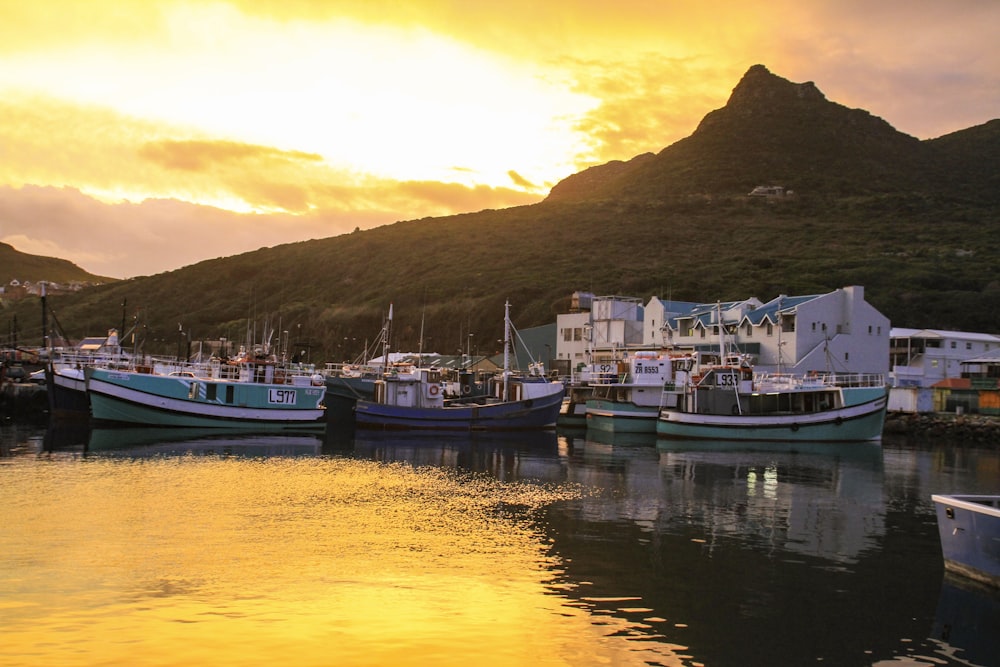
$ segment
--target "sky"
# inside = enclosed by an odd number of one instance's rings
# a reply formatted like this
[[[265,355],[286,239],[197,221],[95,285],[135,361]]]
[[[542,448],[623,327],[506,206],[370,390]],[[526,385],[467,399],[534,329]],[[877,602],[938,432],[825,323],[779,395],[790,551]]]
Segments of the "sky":
[[[898,130],[925,140],[1000,118],[1000,3],[993,0],[787,0],[747,1],[601,0],[411,0],[391,2],[376,0],[33,0],[0,0],[0,240],[25,253],[65,258],[96,275],[119,278],[156,274],[202,261],[286,243],[333,236],[401,221],[540,202],[558,181],[589,166],[658,151],[692,133],[707,112],[723,107],[743,74],[756,63],[793,82],[813,81],[829,100],[878,115]]]

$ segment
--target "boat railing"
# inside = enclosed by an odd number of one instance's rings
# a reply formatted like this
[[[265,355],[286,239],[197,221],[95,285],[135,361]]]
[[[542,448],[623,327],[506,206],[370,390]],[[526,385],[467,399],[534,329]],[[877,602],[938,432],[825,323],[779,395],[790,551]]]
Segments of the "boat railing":
[[[755,373],[753,380],[754,387],[759,391],[772,391],[832,387],[881,387],[886,385],[884,374],[873,373],[811,372],[803,375],[797,375],[781,373]]]

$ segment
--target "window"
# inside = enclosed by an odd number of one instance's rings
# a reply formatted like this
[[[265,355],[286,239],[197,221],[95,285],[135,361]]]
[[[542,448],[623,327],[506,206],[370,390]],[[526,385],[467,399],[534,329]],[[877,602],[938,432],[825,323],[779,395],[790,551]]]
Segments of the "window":
[[[966,342],[966,348],[967,350],[971,350],[972,349],[972,345],[971,342]]]
[[[868,327],[868,334],[871,335],[872,335],[873,331],[873,328],[870,324]]]
[[[952,349],[956,349],[957,345],[956,341],[951,341],[950,344],[950,348]]]
[[[580,328],[574,328],[573,331],[573,340],[576,341],[582,341],[582,329]]]
[[[752,324],[748,322],[745,327],[745,336],[749,338],[750,336],[751,338],[753,333],[753,329]]]
[[[572,342],[572,335],[573,330],[570,328],[565,328],[563,331],[563,337],[565,342]]]
[[[845,362],[848,361],[849,361],[849,352],[845,352],[844,357]]]
[[[768,322],[766,326],[766,335],[768,336],[772,336],[773,334],[773,324],[769,322]]]
[[[813,322],[812,325],[812,331],[815,332],[816,330],[816,322]]]

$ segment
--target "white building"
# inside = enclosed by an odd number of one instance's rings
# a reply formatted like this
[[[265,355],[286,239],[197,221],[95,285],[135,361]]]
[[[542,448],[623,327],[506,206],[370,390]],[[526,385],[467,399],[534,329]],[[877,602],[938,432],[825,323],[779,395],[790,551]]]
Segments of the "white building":
[[[720,349],[720,333],[727,347],[735,347],[753,357],[758,370],[797,373],[816,371],[889,373],[889,320],[864,300],[864,287],[850,286],[825,294],[789,297],[783,294],[765,303],[754,297],[739,301],[701,304],[662,300],[654,296],[644,308],[628,297],[594,297],[591,312],[582,311],[557,316],[557,360],[573,369],[588,364],[621,357],[635,350],[711,351]]]
[[[962,377],[963,363],[984,356],[993,351],[1000,350],[1000,335],[930,329],[893,328],[890,333],[891,344],[890,349],[891,369],[894,385],[902,387],[930,387],[944,379]]]
[[[674,348],[701,350],[719,349],[719,312],[722,318],[722,331],[728,345],[754,357],[757,370],[768,372],[778,371],[799,374],[811,371],[828,372],[889,373],[889,320],[864,300],[864,287],[850,286],[825,294],[798,296],[781,295],[764,304],[757,299],[721,304],[705,304],[688,314],[668,319],[665,337]]]

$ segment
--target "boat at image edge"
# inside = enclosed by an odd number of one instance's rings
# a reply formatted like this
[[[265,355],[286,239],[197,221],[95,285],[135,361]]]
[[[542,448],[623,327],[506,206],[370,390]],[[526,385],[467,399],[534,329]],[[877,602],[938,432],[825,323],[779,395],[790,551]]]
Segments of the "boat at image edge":
[[[990,586],[1000,589],[1000,495],[932,495],[932,500],[935,504],[939,535],[946,570]]]

